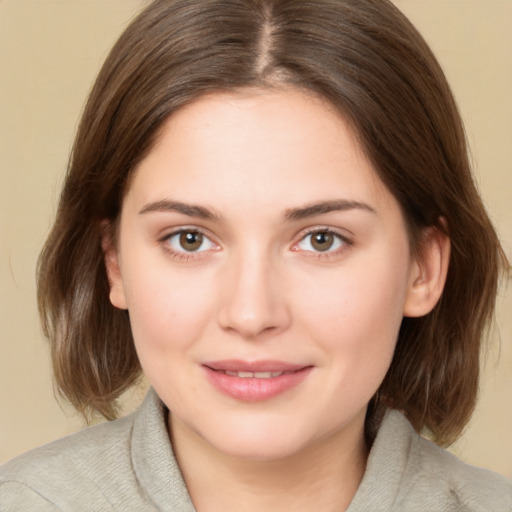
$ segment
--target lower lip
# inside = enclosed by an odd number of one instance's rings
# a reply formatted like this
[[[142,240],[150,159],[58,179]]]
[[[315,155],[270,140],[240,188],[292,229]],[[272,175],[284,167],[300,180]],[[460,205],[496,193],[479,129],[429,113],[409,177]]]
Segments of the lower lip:
[[[216,389],[229,396],[238,400],[251,402],[255,402],[267,400],[282,394],[301,383],[310,373],[313,367],[306,367],[296,371],[275,377],[267,378],[243,378],[228,375],[221,371],[214,370],[204,365],[205,370],[210,381]]]

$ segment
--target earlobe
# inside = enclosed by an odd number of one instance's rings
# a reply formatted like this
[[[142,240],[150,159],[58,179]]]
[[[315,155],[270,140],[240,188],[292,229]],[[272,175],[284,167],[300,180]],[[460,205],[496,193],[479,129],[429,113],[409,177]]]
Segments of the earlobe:
[[[450,240],[448,235],[437,227],[432,226],[425,229],[423,233],[423,242],[418,257],[413,263],[404,308],[403,315],[407,317],[418,317],[426,315],[434,308],[442,294],[446,280],[450,256]]]
[[[106,271],[110,289],[109,294],[109,298],[112,305],[120,309],[127,309],[127,305],[119,262],[119,256],[117,248],[110,233],[106,233],[110,231],[107,226],[103,226],[103,233],[101,243],[103,251]]]

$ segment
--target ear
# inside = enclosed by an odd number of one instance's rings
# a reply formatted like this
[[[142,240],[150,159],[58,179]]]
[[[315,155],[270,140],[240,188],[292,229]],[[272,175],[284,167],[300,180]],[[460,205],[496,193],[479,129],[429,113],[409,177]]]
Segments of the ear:
[[[448,235],[438,227],[433,226],[424,229],[422,236],[422,241],[419,253],[412,266],[403,315],[409,317],[420,317],[429,313],[435,306],[442,294],[446,280],[450,256],[450,240]],[[441,218],[441,223],[445,226],[445,221]]]
[[[120,309],[127,309],[127,305],[122,278],[119,262],[119,256],[117,247],[112,234],[112,227],[110,223],[104,222],[102,225],[102,233],[101,244],[104,256],[104,261],[110,289],[109,294],[109,298],[112,305]]]

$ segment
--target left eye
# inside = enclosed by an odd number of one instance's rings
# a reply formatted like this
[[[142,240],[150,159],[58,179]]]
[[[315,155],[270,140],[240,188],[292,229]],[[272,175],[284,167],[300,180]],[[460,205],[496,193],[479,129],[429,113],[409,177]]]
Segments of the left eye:
[[[296,246],[301,250],[319,252],[324,252],[333,251],[339,248],[346,243],[342,236],[333,232],[325,230],[319,230],[307,234]]]
[[[200,232],[191,230],[184,230],[175,233],[168,237],[167,242],[175,252],[200,252],[212,249],[216,247],[215,244]]]

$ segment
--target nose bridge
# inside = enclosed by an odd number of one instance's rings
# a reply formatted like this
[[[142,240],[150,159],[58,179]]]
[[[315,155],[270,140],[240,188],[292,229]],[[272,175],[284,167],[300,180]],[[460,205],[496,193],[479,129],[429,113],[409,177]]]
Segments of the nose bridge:
[[[224,285],[224,295],[219,314],[219,323],[223,328],[239,333],[242,337],[251,338],[272,331],[276,332],[285,328],[289,321],[289,314],[284,294],[280,284],[280,266],[276,259],[260,248],[253,246],[238,250],[226,263],[226,277]]]

